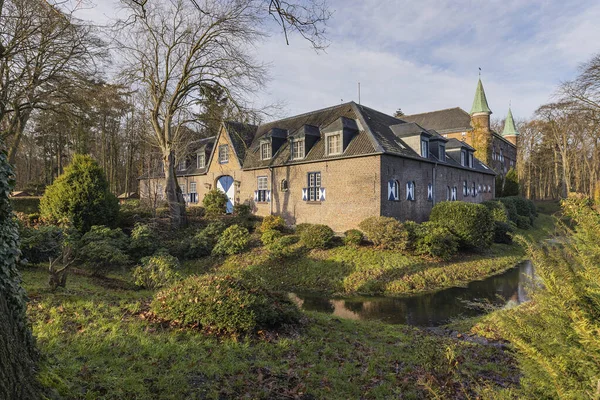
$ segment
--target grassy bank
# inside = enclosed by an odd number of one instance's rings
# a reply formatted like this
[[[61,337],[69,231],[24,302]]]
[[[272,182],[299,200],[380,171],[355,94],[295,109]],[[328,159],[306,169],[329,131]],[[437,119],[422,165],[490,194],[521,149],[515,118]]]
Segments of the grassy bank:
[[[479,280],[505,271],[524,259],[526,252],[517,244],[507,245],[495,243],[488,252],[480,254],[460,254],[452,261],[445,263],[428,261],[420,257],[408,255],[389,250],[380,250],[370,247],[355,247],[340,246],[325,250],[302,251],[299,247],[293,256],[283,260],[274,259],[262,248],[255,248],[251,252],[231,257],[222,262],[218,262],[214,269],[219,272],[238,274],[251,281],[259,281],[274,289],[281,290],[331,293],[341,295],[354,295],[358,294],[399,296],[439,290],[449,287],[464,285],[473,280]],[[552,216],[540,214],[533,228],[516,232],[528,239],[538,241],[547,238],[553,230],[554,225]],[[189,272],[203,272],[209,269],[214,261],[202,260],[186,264]]]
[[[144,399],[217,398],[328,398],[332,399],[365,398],[451,398],[468,394],[473,396],[500,386],[513,387],[517,374],[513,360],[497,348],[450,339],[407,327],[343,320],[317,314],[307,314],[302,328],[279,336],[265,335],[258,338],[211,338],[190,330],[177,330],[149,320],[144,311],[152,292],[114,289],[120,285],[82,276],[70,276],[67,288],[51,294],[47,288],[46,270],[30,268],[24,271],[24,284],[31,298],[29,314],[44,359],[41,381],[65,398]]]

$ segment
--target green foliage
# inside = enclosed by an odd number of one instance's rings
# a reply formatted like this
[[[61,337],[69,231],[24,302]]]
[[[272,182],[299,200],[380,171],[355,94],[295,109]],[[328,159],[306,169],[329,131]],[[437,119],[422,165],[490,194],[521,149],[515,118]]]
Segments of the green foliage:
[[[459,201],[454,202],[442,202],[435,205],[432,210],[430,217],[430,221],[438,225],[445,227],[456,236],[459,238],[461,248],[467,248],[484,249],[489,247],[492,243],[494,232],[494,226],[491,212],[484,205]]]
[[[599,396],[598,385],[600,378],[600,336],[600,297],[598,289],[600,285],[600,213],[591,207],[587,199],[570,198],[563,202],[563,211],[574,223],[574,230],[563,227],[564,240],[560,244],[530,245],[529,250],[539,284],[534,285],[529,291],[531,302],[519,308],[501,313],[497,322],[501,335],[515,346],[524,376],[521,382],[529,398],[557,398],[572,399],[595,398]]]
[[[129,262],[129,258],[126,253],[129,246],[127,237],[119,228],[111,229],[105,226],[92,226],[90,230],[80,239],[80,246],[78,250],[78,257],[86,267],[92,269],[95,274],[101,275],[114,268],[124,266]]]
[[[216,189],[212,189],[206,193],[203,199],[202,203],[207,216],[215,216],[224,215],[226,212],[226,207],[228,200],[228,198],[226,194],[220,190]]]
[[[147,220],[153,217],[152,209],[146,206],[138,200],[129,200],[124,203],[119,205],[119,215],[118,217],[119,227],[126,229],[130,229],[134,227],[136,223],[140,223],[140,221]]]
[[[519,229],[523,229],[525,230],[530,228],[531,226],[530,218],[525,216],[519,215],[517,215],[516,225]]]
[[[512,243],[512,235],[514,232],[513,226],[510,223],[498,221],[494,221],[494,243],[501,243],[508,244]]]
[[[299,238],[296,236],[283,236],[277,238],[266,246],[266,248],[272,258],[280,259],[283,258],[288,257],[294,254],[294,249],[292,246],[298,242]]]
[[[239,226],[240,225],[232,225],[226,229],[219,238],[212,252],[214,255],[231,255],[243,252],[248,246],[250,238],[250,235],[247,229]]]
[[[235,204],[233,208],[233,214],[238,217],[249,217],[251,214],[251,206],[247,204]]]
[[[314,224],[305,227],[300,234],[300,239],[302,243],[306,248],[311,249],[324,249],[329,247],[334,236],[334,233],[332,229],[326,225],[318,224]]]
[[[437,225],[431,222],[427,222],[420,225],[415,250],[417,254],[426,256],[443,261],[447,261],[457,254],[459,245],[459,240],[450,230],[445,227]]]
[[[205,227],[203,231],[204,235],[208,237],[217,240],[226,229],[227,225],[221,221],[215,221],[210,223]]]
[[[261,242],[266,246],[271,244],[277,240],[281,237],[282,237],[282,233],[280,231],[273,229],[264,230],[261,236]]]
[[[286,225],[284,219],[280,216],[273,215],[269,215],[264,217],[260,227],[260,232],[264,232],[268,230],[277,230],[282,231]]]
[[[64,235],[63,229],[59,227],[50,225],[41,226],[21,229],[21,246],[22,258],[32,263],[37,263],[48,262],[50,258],[55,259],[61,254],[63,245]]]
[[[360,230],[364,232],[366,239],[382,249],[386,249],[405,250],[409,248],[411,238],[409,232],[402,223],[391,217],[374,216],[363,220],[359,225]]]
[[[510,221],[509,213],[505,205],[501,201],[495,200],[485,201],[480,204],[484,205],[491,213],[492,219],[495,221],[507,223]]]
[[[34,214],[40,212],[40,203],[41,197],[36,197],[30,196],[32,197],[19,197],[11,198],[12,206],[14,212],[21,212],[27,214]]]
[[[312,225],[313,224],[307,223],[300,223],[295,226],[295,230],[296,234],[300,235],[304,230]]]
[[[364,238],[364,237],[363,233],[359,230],[355,229],[352,229],[345,232],[345,235],[343,240],[345,245],[348,246],[359,246],[362,242]]]
[[[203,217],[206,213],[205,209],[203,207],[199,206],[188,206],[190,207],[186,207],[186,215],[190,217],[194,217],[199,218]]]
[[[535,205],[532,201],[519,196],[509,196],[497,199],[505,205],[509,214],[510,221],[516,224],[520,229],[528,229],[529,226],[533,225],[537,212]],[[525,219],[529,220],[526,223]]]
[[[512,167],[508,172],[504,178],[504,186],[502,192],[502,197],[515,196],[519,196],[519,184],[517,171]]]
[[[151,307],[158,317],[185,326],[196,327],[212,333],[241,334],[253,333],[259,330],[280,328],[284,324],[293,324],[299,322],[300,314],[296,306],[284,294],[276,294],[255,285],[248,285],[238,278],[220,275],[214,276],[206,275],[201,277],[197,276],[192,276],[162,291],[156,295]]]
[[[135,261],[154,253],[159,247],[159,238],[151,227],[146,224],[136,223],[131,233],[129,247],[129,254]]]
[[[179,268],[179,262],[177,258],[167,254],[158,254],[143,258],[140,263],[132,272],[134,283],[138,286],[148,289],[154,289],[167,286],[181,279],[180,275],[176,272]]]
[[[77,154],[73,158],[72,162],[59,177],[55,180],[53,184],[47,187],[40,204],[40,211],[42,218],[50,222],[57,223],[68,222],[81,232],[85,233],[94,225],[115,226],[118,219],[119,204],[116,197],[111,193],[103,170],[90,156]]]
[[[502,203],[505,207],[507,211],[509,218],[510,221],[516,224],[517,223],[518,215],[517,208],[515,203],[512,199],[512,197],[510,198],[501,198],[503,197],[496,199],[498,201]]]

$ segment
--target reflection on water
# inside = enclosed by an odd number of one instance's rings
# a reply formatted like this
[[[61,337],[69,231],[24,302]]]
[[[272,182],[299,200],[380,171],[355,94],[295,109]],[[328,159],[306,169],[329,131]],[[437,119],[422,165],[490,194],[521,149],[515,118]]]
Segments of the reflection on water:
[[[313,294],[289,294],[292,298],[304,310],[324,312],[343,318],[366,320],[379,320],[393,324],[404,324],[427,327],[438,326],[447,323],[450,319],[462,316],[475,316],[484,312],[479,309],[474,308],[468,303],[487,301],[494,304],[516,305],[528,300],[525,289],[533,275],[533,267],[531,262],[527,261],[504,273],[484,280],[469,283],[467,287],[451,288],[430,294],[418,295],[406,298],[368,297],[339,299]]]

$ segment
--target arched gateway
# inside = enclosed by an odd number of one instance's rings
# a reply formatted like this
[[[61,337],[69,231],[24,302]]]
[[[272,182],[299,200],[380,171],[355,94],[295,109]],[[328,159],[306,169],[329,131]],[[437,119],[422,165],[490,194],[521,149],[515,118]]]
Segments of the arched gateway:
[[[235,192],[234,185],[234,179],[228,175],[224,175],[217,179],[216,187],[227,195],[228,201],[226,207],[226,213],[233,213],[233,208]]]

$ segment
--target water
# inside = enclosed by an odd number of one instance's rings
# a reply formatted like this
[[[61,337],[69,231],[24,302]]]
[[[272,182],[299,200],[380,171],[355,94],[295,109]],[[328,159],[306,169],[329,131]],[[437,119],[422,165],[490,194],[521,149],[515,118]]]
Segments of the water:
[[[359,320],[378,320],[393,324],[404,324],[425,327],[434,327],[447,323],[452,319],[479,315],[486,312],[480,308],[474,308],[470,302],[478,302],[487,301],[495,305],[516,305],[528,300],[525,289],[533,274],[533,267],[531,262],[527,261],[506,272],[483,280],[469,283],[467,287],[456,287],[443,290],[435,293],[418,295],[402,298],[378,297],[334,298],[321,295],[299,293],[290,295],[304,310],[324,312],[343,318]]]

